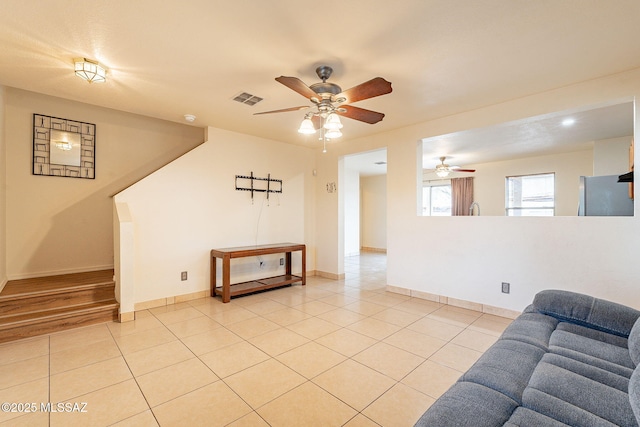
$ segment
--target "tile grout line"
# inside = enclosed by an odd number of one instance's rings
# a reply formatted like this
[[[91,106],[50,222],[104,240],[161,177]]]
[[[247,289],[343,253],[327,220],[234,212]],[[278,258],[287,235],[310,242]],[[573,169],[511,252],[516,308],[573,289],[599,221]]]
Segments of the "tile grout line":
[[[148,409],[151,413],[155,420],[158,425],[160,425],[158,420],[149,403],[147,397],[143,392],[137,379],[130,367],[129,363],[126,358],[113,334],[113,331],[109,328],[107,328],[115,344],[119,351],[122,358],[128,369],[131,375],[133,380],[135,381],[136,385],[146,404]],[[115,422],[114,424],[125,420],[146,412],[146,410],[139,413]]]

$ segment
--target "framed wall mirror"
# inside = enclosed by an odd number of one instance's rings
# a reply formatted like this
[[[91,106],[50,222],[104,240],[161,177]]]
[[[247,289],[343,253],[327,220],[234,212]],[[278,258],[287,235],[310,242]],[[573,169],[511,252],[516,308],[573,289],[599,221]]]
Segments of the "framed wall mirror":
[[[91,179],[95,179],[95,144],[96,124],[87,123],[38,114],[34,114],[33,155],[32,173],[35,175],[54,176]]]

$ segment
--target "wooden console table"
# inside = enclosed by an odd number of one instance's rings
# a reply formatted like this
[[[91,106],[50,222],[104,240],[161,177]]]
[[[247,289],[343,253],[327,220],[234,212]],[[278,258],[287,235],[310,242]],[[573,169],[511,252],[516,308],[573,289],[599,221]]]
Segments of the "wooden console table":
[[[211,249],[211,296],[221,295],[223,303],[229,302],[231,297],[291,284],[300,281],[302,285],[306,285],[306,246],[303,244],[285,243],[217,249]],[[285,253],[285,275],[261,279],[231,285],[230,280],[230,259],[237,258],[272,254]],[[291,268],[291,253],[294,251],[301,251],[302,257],[302,272],[300,276],[292,275]],[[216,286],[216,258],[222,258],[222,286]]]

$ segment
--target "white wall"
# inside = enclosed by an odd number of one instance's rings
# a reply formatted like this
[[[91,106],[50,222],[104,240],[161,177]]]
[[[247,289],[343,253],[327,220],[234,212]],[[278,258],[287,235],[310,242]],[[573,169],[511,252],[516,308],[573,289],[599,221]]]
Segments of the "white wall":
[[[359,172],[351,167],[349,162],[349,158],[344,159],[344,190],[342,194],[344,198],[344,256],[358,255],[360,251],[360,185]]]
[[[629,151],[631,144],[632,136],[617,138],[594,141],[594,171],[593,176],[615,175],[619,175],[629,171]]]
[[[316,270],[329,276],[340,277],[344,274],[344,245],[343,234],[344,230],[343,211],[343,203],[339,203],[339,195],[342,191],[342,187],[339,181],[339,166],[344,160],[335,155],[339,143],[329,145],[327,153],[318,153],[317,158],[317,176],[315,180],[316,210],[317,226],[315,235],[317,247],[325,248],[328,250],[316,251]],[[336,192],[327,191],[327,184],[338,184]]]
[[[134,302],[138,303],[209,290],[210,249],[284,242],[306,243],[307,247],[307,271],[314,270],[315,247],[314,240],[315,206],[313,170],[315,166],[315,151],[306,148],[208,127],[208,141],[116,196],[115,201],[120,207],[126,204],[129,210],[134,230]],[[285,267],[278,266],[279,255],[262,257],[263,269],[259,268],[259,260],[252,258],[238,259],[232,263],[232,282],[266,276]],[[272,179],[282,179],[282,194],[271,194],[267,204],[266,193],[255,193],[253,203],[249,191],[235,191],[235,175],[248,175],[252,172],[259,177],[265,177],[270,173]],[[293,273],[301,271],[299,253],[293,253]],[[188,271],[188,281],[180,281],[181,271]]]
[[[6,166],[5,119],[5,87],[0,85],[0,171],[4,172],[0,174],[0,292],[7,282],[7,276],[6,263],[7,259],[6,250],[6,187]]]
[[[379,175],[375,176],[360,177],[361,198],[361,246],[366,248],[383,249],[387,249],[387,213],[386,175]]]
[[[471,165],[470,168],[476,169],[476,173],[469,175],[474,177],[474,200],[480,204],[481,215],[505,216],[505,177],[510,176],[524,175],[555,172],[556,216],[577,216],[579,196],[579,176],[593,176],[593,151],[589,150],[543,156],[531,157],[505,161]]]
[[[631,71],[455,115],[444,116],[440,119],[331,146],[326,156],[318,158],[318,172],[322,171],[323,181],[332,180],[337,159],[341,156],[387,146],[388,281],[389,285],[520,311],[530,303],[535,293],[545,288],[559,288],[587,293],[640,308],[640,291],[637,285],[640,274],[640,216],[615,218],[553,217],[549,218],[505,217],[418,217],[416,184],[420,179],[417,166],[419,162],[417,144],[420,139],[589,105],[596,106],[615,101],[627,101],[640,95],[640,68]],[[318,263],[322,259],[322,268],[340,272],[341,264],[323,255],[333,253],[340,245],[337,221],[327,218],[318,226]],[[337,210],[334,200],[324,197],[318,199],[318,212],[328,213]],[[511,294],[501,294],[500,281],[511,282]],[[635,132],[639,131],[636,111]]]
[[[204,132],[202,128],[169,122],[7,87],[4,98],[5,116],[5,139],[7,161],[6,170],[6,224],[7,276],[11,279],[93,270],[113,267],[113,242],[112,195],[204,141]],[[33,113],[77,120],[96,124],[96,179],[77,179],[31,175],[33,120]]]

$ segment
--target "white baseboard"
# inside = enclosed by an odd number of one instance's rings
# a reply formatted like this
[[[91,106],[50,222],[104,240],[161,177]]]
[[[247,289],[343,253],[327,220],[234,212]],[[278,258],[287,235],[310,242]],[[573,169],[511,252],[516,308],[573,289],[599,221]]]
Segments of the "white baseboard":
[[[340,274],[338,274],[326,272],[316,270],[315,272],[315,276],[336,280],[342,280],[346,277],[344,273]]]
[[[382,248],[366,247],[362,246],[360,250],[362,252],[384,253],[386,254],[387,253],[387,249],[386,248]]]
[[[175,304],[192,300],[202,298],[209,296],[209,290],[205,290],[192,293],[179,295],[147,301],[135,303],[134,306],[134,311],[140,311],[148,309],[162,306]]]
[[[135,303],[133,312],[119,312],[119,321],[122,323],[135,320],[135,313],[153,308],[165,306],[193,300],[207,297],[211,294],[209,290],[205,290],[192,293],[163,298]]]
[[[403,295],[435,302],[452,306],[459,307],[481,312],[487,314],[513,319],[519,316],[522,312],[488,305],[470,301],[453,298],[441,295],[434,294],[395,286],[387,285],[386,290],[390,292],[397,293]]]

